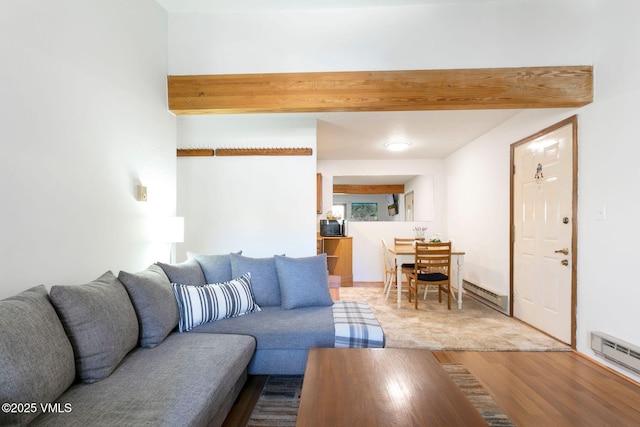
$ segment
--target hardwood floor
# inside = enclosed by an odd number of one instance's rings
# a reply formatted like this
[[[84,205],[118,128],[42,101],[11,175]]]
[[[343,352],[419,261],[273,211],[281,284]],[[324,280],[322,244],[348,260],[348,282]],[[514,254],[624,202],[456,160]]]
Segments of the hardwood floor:
[[[433,352],[441,363],[462,363],[479,381],[514,422],[518,426],[640,426],[640,386],[612,372],[575,352]]]
[[[463,352],[437,351],[433,353],[441,363],[461,363],[474,375],[517,426],[527,427],[554,426],[617,426],[640,426],[640,386],[574,352]],[[261,376],[250,376],[248,381],[233,409],[225,421],[222,427],[245,427],[267,377]]]
[[[258,400],[268,376],[258,376],[250,375],[235,403],[221,427],[245,427]]]
[[[640,426],[640,385],[614,372],[575,352],[471,352],[433,351],[440,363],[461,363],[472,373],[514,422],[518,426],[552,426],[556,427],[567,426]],[[248,381],[230,414],[224,422],[223,427],[245,427],[266,380],[266,376],[250,376]],[[354,283],[354,286],[380,286],[376,283]]]

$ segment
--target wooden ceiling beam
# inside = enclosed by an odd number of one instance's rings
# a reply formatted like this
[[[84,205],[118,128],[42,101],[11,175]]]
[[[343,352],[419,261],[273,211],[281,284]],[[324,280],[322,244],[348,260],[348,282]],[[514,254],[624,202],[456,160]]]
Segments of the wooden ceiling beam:
[[[361,185],[339,184],[333,184],[333,194],[404,194],[404,184],[393,184],[371,185]]]
[[[168,76],[168,95],[169,109],[176,114],[231,114],[254,113],[395,111],[555,108],[567,108],[585,106],[593,101],[593,66],[550,66],[544,67],[429,70],[333,72],[260,74]]]

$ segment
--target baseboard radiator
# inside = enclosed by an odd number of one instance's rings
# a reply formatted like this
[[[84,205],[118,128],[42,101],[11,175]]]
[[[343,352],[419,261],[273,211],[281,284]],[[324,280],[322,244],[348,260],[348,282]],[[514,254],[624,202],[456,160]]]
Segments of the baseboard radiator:
[[[640,347],[634,345],[624,341],[601,332],[591,332],[591,347],[594,352],[601,357],[621,367],[640,375]]]
[[[471,293],[491,306],[505,313],[508,313],[509,301],[508,295],[500,294],[490,289],[478,285],[467,280],[463,280],[463,289],[467,292]]]

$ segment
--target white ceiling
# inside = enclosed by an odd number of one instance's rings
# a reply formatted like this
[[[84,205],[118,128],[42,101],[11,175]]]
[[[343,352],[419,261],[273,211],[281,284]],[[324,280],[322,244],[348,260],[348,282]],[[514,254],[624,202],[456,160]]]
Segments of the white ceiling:
[[[280,10],[355,8],[360,7],[378,7],[401,6],[466,1],[470,0],[155,0],[170,13],[195,12],[230,12]]]
[[[522,110],[478,110],[474,111],[433,111],[345,113],[318,114],[318,139],[317,156],[319,160],[398,159],[414,159],[418,158],[431,159],[443,158],[519,113]],[[410,145],[404,152],[388,152],[383,144],[393,140],[409,141]]]
[[[432,159],[443,158],[514,116],[522,110],[476,110],[468,111],[367,112],[349,113],[309,113],[318,120],[318,134],[317,159],[322,160],[409,159],[423,158]],[[197,13],[259,11],[270,11],[290,9],[307,9],[400,6],[465,1],[470,0],[155,0],[170,13],[192,12]],[[394,139],[401,139],[411,142],[409,148],[401,152],[390,152],[384,149],[384,143]]]

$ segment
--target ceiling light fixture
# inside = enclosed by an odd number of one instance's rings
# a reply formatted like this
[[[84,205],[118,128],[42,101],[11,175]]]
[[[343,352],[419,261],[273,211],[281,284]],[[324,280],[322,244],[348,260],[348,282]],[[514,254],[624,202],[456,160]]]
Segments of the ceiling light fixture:
[[[407,141],[393,141],[385,143],[385,148],[390,151],[402,151],[406,149],[410,146],[411,143]]]

